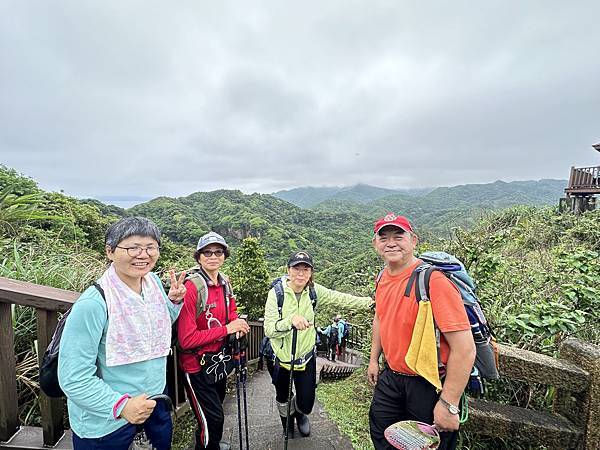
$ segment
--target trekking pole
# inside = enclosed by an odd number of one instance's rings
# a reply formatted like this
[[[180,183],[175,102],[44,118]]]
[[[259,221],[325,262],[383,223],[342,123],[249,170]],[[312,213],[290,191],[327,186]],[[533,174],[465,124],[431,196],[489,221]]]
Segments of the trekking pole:
[[[290,421],[291,405],[292,396],[293,374],[295,359],[296,348],[297,340],[297,329],[292,326],[292,343],[291,354],[290,371],[290,375],[288,391],[288,399],[286,419],[286,425],[284,445],[284,449],[287,450],[288,446],[289,432]]]
[[[236,384],[237,411],[239,439],[240,450],[242,450],[242,431],[241,416],[240,393],[240,354],[239,341],[235,337],[235,335],[232,335],[234,339],[233,342],[233,353],[235,362]]]
[[[249,450],[249,429],[248,422],[247,399],[247,363],[246,354],[247,344],[247,340],[246,336],[242,336],[240,344],[240,356],[241,374],[243,393],[244,417],[245,430],[246,450]]]

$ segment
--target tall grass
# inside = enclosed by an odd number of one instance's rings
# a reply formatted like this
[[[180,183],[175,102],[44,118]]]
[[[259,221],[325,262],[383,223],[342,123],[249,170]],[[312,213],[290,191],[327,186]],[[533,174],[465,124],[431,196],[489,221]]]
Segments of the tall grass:
[[[35,243],[25,243],[3,239],[0,243],[3,258],[0,262],[0,276],[33,283],[81,292],[103,272],[105,266],[103,257],[96,252],[79,248],[75,245],[68,246],[58,239],[43,239]],[[39,383],[38,351],[46,350],[37,348],[36,333],[36,317],[34,308],[12,305],[12,318],[15,340],[16,372],[20,422],[25,425],[39,425]]]

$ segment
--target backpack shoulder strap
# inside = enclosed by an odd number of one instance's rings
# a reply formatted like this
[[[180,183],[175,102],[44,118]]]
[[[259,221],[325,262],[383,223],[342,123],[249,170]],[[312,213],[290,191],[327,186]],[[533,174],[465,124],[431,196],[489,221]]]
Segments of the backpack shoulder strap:
[[[94,282],[93,285],[98,291],[99,292],[107,307],[107,321],[108,319],[108,306],[106,303],[106,298],[105,293],[102,287],[96,282]]]
[[[310,298],[313,310],[313,312],[316,308],[317,304],[317,295],[315,287],[313,283],[312,282],[309,286],[309,298]]]
[[[193,273],[186,277],[186,279],[192,282],[196,288],[197,292],[196,309],[196,320],[205,309],[208,296],[208,290],[206,280],[200,275],[201,274],[197,272]]]
[[[233,295],[233,290],[229,278],[223,274],[219,273],[219,277],[221,280],[224,287],[224,297],[225,305],[226,323],[229,323],[229,318],[230,300]]]
[[[234,297],[233,289],[229,278],[227,275],[221,274],[219,272],[219,275],[222,279],[224,282],[225,290],[225,294],[229,302],[230,297]]]
[[[105,293],[102,287],[96,282],[94,282],[93,285],[98,291],[100,294],[103,300],[106,302],[106,298]]]
[[[281,278],[277,278],[272,284],[273,288],[275,291],[277,302],[277,306],[280,320],[282,317],[282,311],[284,300],[284,293],[283,282]]]
[[[415,286],[415,295],[418,302],[424,297],[428,297],[427,292],[419,286],[418,279],[422,277],[419,275],[433,267],[435,271],[435,267],[428,263],[424,263],[416,267],[411,274],[406,286],[404,294],[404,297],[408,297]],[[427,278],[427,283],[429,280]],[[425,295],[422,294],[425,293]]]
[[[375,291],[376,291],[380,281],[383,275],[385,268],[385,267],[380,270],[375,278]]]
[[[419,272],[417,290],[417,301],[425,300],[426,301],[430,301],[430,282],[431,276],[434,271],[440,271],[446,273],[438,267],[434,266],[428,266],[424,271]]]

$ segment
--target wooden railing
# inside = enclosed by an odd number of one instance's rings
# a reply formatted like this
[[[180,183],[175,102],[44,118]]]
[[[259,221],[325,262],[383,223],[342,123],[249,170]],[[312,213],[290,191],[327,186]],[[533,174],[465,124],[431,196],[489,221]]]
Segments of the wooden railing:
[[[349,324],[350,326],[349,331],[349,335],[347,339],[347,347],[351,349],[361,350],[364,344],[367,343],[368,337],[367,331],[363,328],[353,324]]]
[[[17,399],[16,360],[11,305],[27,306],[35,308],[37,320],[38,359],[40,363],[44,351],[48,345],[58,321],[58,314],[67,311],[79,296],[79,293],[9,279],[0,277],[0,449],[16,448],[41,449],[54,446],[66,432],[63,421],[64,416],[65,402],[64,398],[50,398],[40,392],[39,398],[42,429],[31,427],[23,427],[19,420]],[[178,412],[187,408],[182,380],[182,375],[177,363],[177,350],[174,348],[167,361],[167,381],[168,391]],[[258,360],[258,349],[263,336],[262,322],[249,322],[251,329],[248,340],[247,357],[249,363]],[[70,448],[70,443],[64,443],[65,448]]]
[[[248,345],[246,353],[247,355],[248,364],[254,364],[258,362],[259,356],[259,351],[260,345],[264,336],[263,319],[256,321],[249,321],[250,328],[250,332],[248,335]]]
[[[591,195],[600,193],[600,166],[596,166],[592,167],[587,167],[579,168],[571,167],[569,183],[565,191],[568,195]]]
[[[45,349],[49,343],[57,323],[57,312],[64,312],[69,309],[80,294],[74,292],[0,278],[0,442],[10,440],[20,429],[17,400],[16,365],[11,307],[12,304],[34,307],[36,311],[37,321],[37,340],[39,349]],[[53,399],[41,394],[40,399],[40,409],[43,432],[43,441],[39,443],[40,448],[54,445],[64,433],[63,417],[64,405],[63,399]],[[43,356],[43,351],[40,351],[39,359]]]

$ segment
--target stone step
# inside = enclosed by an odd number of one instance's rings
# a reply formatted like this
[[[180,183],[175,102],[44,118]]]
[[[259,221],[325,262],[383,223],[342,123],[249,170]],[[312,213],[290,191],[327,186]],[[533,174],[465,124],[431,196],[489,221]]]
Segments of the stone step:
[[[24,450],[35,449],[43,449],[43,431],[41,427],[22,426],[10,440],[9,442],[4,443],[0,443],[0,448],[7,449],[20,449]],[[68,450],[72,449],[72,435],[71,430],[66,430],[64,434],[53,448],[59,450]]]
[[[512,406],[499,404],[479,399],[469,399],[469,418],[465,426],[465,430],[475,430],[480,434],[500,438],[513,439],[517,442],[528,442],[532,444],[544,445],[552,449],[574,449],[578,447],[583,435],[582,430],[576,427],[569,421],[559,416],[543,412]]]

